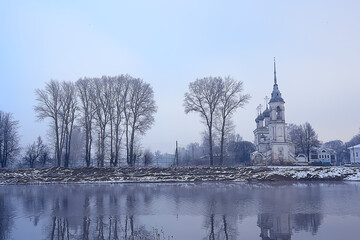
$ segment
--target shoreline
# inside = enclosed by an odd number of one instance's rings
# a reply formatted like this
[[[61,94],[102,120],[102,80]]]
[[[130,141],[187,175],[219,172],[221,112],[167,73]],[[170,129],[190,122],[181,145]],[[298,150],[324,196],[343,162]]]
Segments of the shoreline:
[[[212,167],[205,166],[201,167],[149,167],[131,168],[127,167],[115,168],[106,167],[102,168],[93,167],[87,168],[74,168],[68,169],[60,167],[56,167],[39,169],[0,169],[0,185],[15,184],[51,184],[74,183],[84,184],[91,183],[97,184],[106,183],[172,183],[211,182],[264,182],[287,181],[360,181],[360,167],[325,167],[303,166],[273,166],[227,167]]]

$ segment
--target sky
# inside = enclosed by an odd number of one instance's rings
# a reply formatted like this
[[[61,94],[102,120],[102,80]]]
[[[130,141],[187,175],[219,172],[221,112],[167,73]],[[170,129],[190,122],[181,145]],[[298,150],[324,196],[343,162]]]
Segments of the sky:
[[[236,131],[244,140],[253,141],[253,131],[255,127],[256,107],[260,104],[264,105],[264,97],[271,94],[273,82],[273,60],[276,56],[277,76],[279,88],[285,101],[287,123],[302,124],[308,121],[318,134],[320,140],[324,142],[337,139],[348,142],[360,129],[359,93],[360,87],[360,0],[326,1],[213,1],[209,0],[199,1],[59,1],[12,1],[0,0],[0,110],[13,113],[14,118],[20,122],[21,145],[31,144],[39,136],[46,137],[48,121],[38,122],[33,109],[35,102],[35,89],[42,89],[50,79],[75,81],[82,77],[96,77],[129,74],[150,83],[153,88],[158,109],[153,126],[142,139],[142,147],[172,153],[175,148],[175,140],[183,147],[192,142],[200,142],[204,128],[197,113],[185,114],[183,104],[184,94],[188,89],[189,83],[199,78],[211,76],[230,76],[244,83],[244,92],[251,95],[251,100],[233,116]]]

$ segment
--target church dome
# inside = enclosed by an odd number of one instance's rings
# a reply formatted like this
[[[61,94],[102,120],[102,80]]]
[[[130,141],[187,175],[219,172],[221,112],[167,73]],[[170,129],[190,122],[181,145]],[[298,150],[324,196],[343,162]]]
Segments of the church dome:
[[[262,114],[264,118],[270,117],[270,112],[271,112],[269,108],[266,108],[264,112]]]
[[[264,118],[263,114],[261,114],[254,120],[257,122],[265,120],[264,119]]]

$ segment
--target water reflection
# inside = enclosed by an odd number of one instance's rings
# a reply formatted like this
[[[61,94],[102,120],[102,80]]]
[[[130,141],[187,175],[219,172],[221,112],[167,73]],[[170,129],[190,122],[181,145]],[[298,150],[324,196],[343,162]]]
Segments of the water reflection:
[[[323,218],[322,214],[318,213],[308,214],[293,214],[295,215],[287,214],[270,214],[264,213],[258,215],[258,219],[257,224],[260,229],[260,235],[261,239],[266,240],[275,240],[279,239],[284,240],[290,240],[293,233],[293,229],[297,231],[305,230],[304,231],[310,232],[315,236]]]
[[[27,234],[31,233],[32,239],[132,239],[253,239],[294,239],[302,234],[309,234],[306,238],[327,239],[326,215],[337,216],[341,219],[338,224],[346,224],[346,216],[351,215],[360,224],[360,209],[356,202],[360,195],[360,184],[337,184],[329,183],[297,184],[254,184],[207,183],[203,184],[136,184],[114,185],[60,185],[0,186],[0,239],[29,239]]]

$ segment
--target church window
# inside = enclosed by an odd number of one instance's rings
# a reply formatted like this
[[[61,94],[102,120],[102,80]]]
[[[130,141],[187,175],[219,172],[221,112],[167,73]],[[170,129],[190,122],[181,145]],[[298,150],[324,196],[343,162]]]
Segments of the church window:
[[[280,119],[278,120],[282,119],[281,112],[282,111],[280,107],[281,106],[278,106],[276,111],[277,119]]]
[[[356,152],[356,157],[358,157],[358,152]]]

